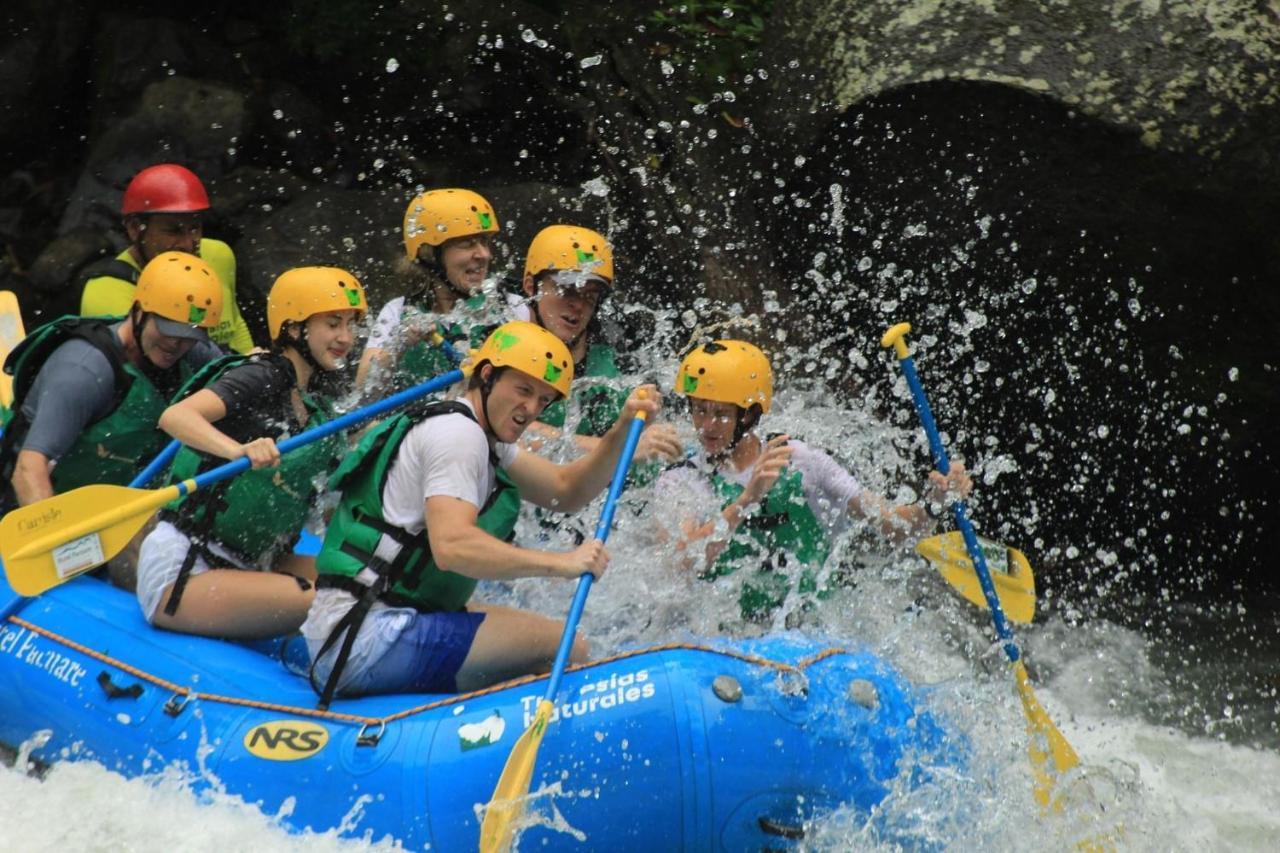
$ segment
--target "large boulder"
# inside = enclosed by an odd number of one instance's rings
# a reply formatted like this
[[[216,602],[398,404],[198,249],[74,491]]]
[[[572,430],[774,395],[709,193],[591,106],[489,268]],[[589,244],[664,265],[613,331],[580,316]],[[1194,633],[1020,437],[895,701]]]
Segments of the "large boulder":
[[[1118,2],[1035,0],[780,0],[774,18],[780,25],[773,51],[800,60],[793,72],[776,77],[780,94],[775,118],[812,133],[822,130],[822,118],[887,90],[940,79],[999,83],[1050,97],[1113,126],[1134,132],[1149,146],[1216,157],[1228,152],[1280,181],[1280,160],[1273,145],[1280,128],[1280,14],[1275,0],[1122,0]]]
[[[5,26],[0,32],[0,148],[6,152],[7,158],[26,153],[38,154],[48,135],[64,132],[66,127],[74,125],[74,106],[63,103],[64,95],[84,71],[82,47],[91,23],[91,11],[80,4],[52,6],[39,0],[12,0],[5,4]]]
[[[235,160],[236,141],[244,135],[247,118],[244,94],[219,84],[181,77],[173,77],[148,85],[133,112],[109,126],[94,142],[87,162],[65,208],[59,229],[63,233],[87,226],[107,230],[119,227],[119,211],[124,187],[139,170],[159,162],[182,162],[207,181],[224,173]]]

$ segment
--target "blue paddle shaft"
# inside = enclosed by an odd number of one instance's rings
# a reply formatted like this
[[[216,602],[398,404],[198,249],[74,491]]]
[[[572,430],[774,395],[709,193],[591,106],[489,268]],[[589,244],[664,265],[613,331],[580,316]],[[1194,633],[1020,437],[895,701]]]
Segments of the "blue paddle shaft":
[[[280,442],[277,447],[281,454],[332,435],[388,411],[445,388],[463,379],[465,374],[460,370],[453,370],[434,379],[392,395]],[[197,476],[194,481],[196,489],[204,488],[248,469],[251,464],[247,457],[241,457]],[[180,495],[185,495],[188,491],[183,483],[178,483]]]
[[[462,370],[453,370],[436,378],[383,399],[281,442],[278,447],[281,454],[321,439],[390,410],[447,387],[464,378]],[[180,441],[174,440],[131,481],[130,488],[143,488],[166,466],[171,462],[181,446]],[[195,477],[195,487],[199,489],[233,476],[249,468],[251,462],[245,457],[241,457]],[[0,622],[3,622],[26,602],[26,598],[17,598],[0,608]],[[190,492],[184,483],[178,483],[179,494],[184,496]],[[445,350],[451,358],[457,354],[445,343]]]
[[[579,621],[595,575],[587,571],[580,577],[573,601],[567,616],[564,629],[553,665],[544,699],[548,701],[553,701],[567,665]],[[617,503],[624,487],[628,470],[645,423],[642,418],[634,418],[631,424],[622,453],[615,468],[607,496],[594,537],[602,543],[606,541],[611,530]]]
[[[161,471],[168,467],[182,446],[180,440],[174,439],[128,484],[132,488],[145,488],[158,476]]]
[[[957,501],[952,504],[953,516],[975,566],[977,576],[991,612],[998,637],[1003,641],[1006,654],[1011,662],[1018,662],[1021,653],[1013,639],[1012,632],[1002,608],[983,553],[971,524],[968,519],[964,501]],[[899,361],[913,397],[914,403],[929,441],[936,469],[945,476],[949,473],[950,463],[927,399],[910,355],[900,356]]]

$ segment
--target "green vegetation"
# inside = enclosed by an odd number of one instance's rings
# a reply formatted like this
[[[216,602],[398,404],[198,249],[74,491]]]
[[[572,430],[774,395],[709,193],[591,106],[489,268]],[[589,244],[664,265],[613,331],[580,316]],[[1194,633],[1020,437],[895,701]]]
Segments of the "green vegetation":
[[[710,80],[721,78],[727,81],[739,78],[751,70],[762,42],[766,21],[773,8],[773,0],[687,0],[681,3],[666,6],[652,13],[649,20],[659,33],[669,38],[670,56],[672,63],[689,66],[698,76]]]

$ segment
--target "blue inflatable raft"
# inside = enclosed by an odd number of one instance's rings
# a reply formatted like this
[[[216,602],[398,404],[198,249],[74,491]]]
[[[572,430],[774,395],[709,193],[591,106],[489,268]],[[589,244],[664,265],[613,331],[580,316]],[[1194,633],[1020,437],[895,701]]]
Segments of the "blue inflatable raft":
[[[14,748],[44,729],[52,733],[31,755],[40,761],[93,760],[130,777],[152,774],[176,762],[188,765],[195,787],[214,785],[280,816],[288,826],[378,839],[391,835],[410,849],[475,850],[481,814],[515,742],[531,719],[546,683],[537,677],[462,696],[409,695],[340,700],[323,714],[309,685],[272,654],[238,644],[156,631],[146,625],[132,596],[84,576],[22,604],[0,627],[0,741]],[[519,847],[528,850],[786,850],[801,839],[807,820],[840,806],[872,811],[894,786],[917,784],[955,748],[939,725],[917,707],[917,695],[883,661],[870,654],[786,636],[747,643],[667,646],[626,652],[567,672],[551,727],[540,747]],[[17,602],[0,579],[0,608]]]

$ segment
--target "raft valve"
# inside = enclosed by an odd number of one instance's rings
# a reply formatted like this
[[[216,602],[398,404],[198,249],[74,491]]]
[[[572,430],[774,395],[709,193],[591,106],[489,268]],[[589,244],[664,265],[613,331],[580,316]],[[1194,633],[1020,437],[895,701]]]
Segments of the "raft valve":
[[[879,704],[879,697],[877,688],[873,683],[865,679],[855,679],[848,685],[847,696],[854,702],[868,710],[875,710]]]
[[[734,677],[722,674],[715,678],[712,685],[712,690],[718,698],[727,703],[735,703],[741,700],[743,693],[740,683]]]

